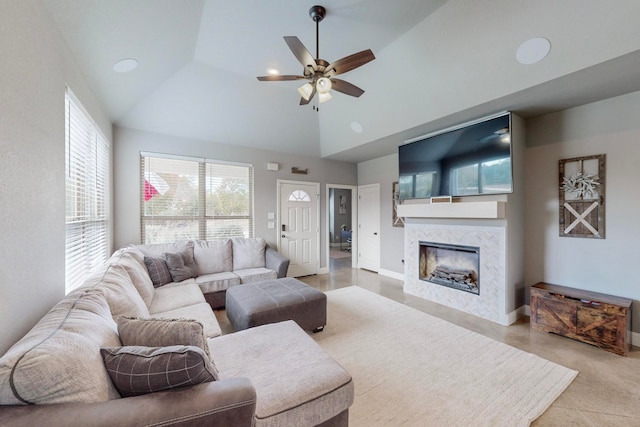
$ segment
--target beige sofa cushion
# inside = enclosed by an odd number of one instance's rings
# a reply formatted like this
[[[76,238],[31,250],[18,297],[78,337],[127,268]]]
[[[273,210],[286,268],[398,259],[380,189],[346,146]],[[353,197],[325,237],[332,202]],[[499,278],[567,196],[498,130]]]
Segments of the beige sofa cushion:
[[[122,252],[117,260],[114,260],[116,264],[122,265],[125,269],[130,278],[132,283],[148,308],[150,306],[154,296],[154,286],[144,265],[139,263],[135,256],[128,252]]]
[[[33,404],[47,404],[71,402],[101,402],[120,397],[107,374],[100,352],[100,347],[120,346],[116,324],[113,320],[107,302],[102,294],[90,289],[81,289],[70,294],[51,309],[23,338],[10,348],[0,360],[0,405]]]
[[[180,241],[176,242],[170,243],[146,244],[138,245],[133,245],[134,248],[142,252],[145,256],[149,257],[153,257],[164,258],[164,253],[176,253],[184,251],[189,247],[193,247],[194,243],[191,241]]]
[[[191,282],[178,286],[162,287],[156,288],[153,300],[148,313],[153,314],[205,302],[202,292],[195,282]],[[131,316],[134,317],[149,317],[148,316]]]
[[[201,240],[195,241],[194,252],[195,260],[198,266],[198,275],[201,276],[214,273],[227,272],[234,270],[233,269],[232,244],[230,239],[220,239],[209,241]]]
[[[234,285],[238,285],[242,282],[239,276],[231,272],[221,272],[217,273],[207,274],[196,278],[195,280],[203,293],[223,291]]]
[[[266,266],[265,255],[266,242],[261,238],[232,238],[233,254],[233,270],[241,270],[251,268],[262,268]]]
[[[134,286],[124,266],[117,264],[109,264],[104,269],[100,269],[91,275],[82,286],[94,289],[103,294],[109,305],[113,318],[116,319],[121,316],[140,317],[149,317],[149,311],[143,299]]]
[[[210,338],[221,335],[221,329],[216,317],[216,316],[208,303],[205,302],[175,309],[164,312],[154,313],[153,318],[184,319],[191,319],[200,322],[203,326],[203,330],[205,337]]]
[[[277,279],[277,273],[273,270],[265,268],[248,268],[250,269],[239,270],[235,270],[233,273],[237,275],[240,279],[242,284],[253,283],[268,280]]]

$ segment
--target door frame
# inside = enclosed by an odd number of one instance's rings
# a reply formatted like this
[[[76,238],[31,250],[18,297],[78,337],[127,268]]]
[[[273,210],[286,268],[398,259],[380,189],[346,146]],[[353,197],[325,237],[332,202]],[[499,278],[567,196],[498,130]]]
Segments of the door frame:
[[[325,243],[326,274],[330,269],[330,246],[331,242],[330,235],[330,226],[329,222],[330,218],[330,205],[329,198],[330,189],[347,189],[351,190],[351,200],[352,212],[351,216],[352,230],[351,256],[352,262],[352,268],[357,268],[357,257],[353,254],[357,254],[358,247],[357,243],[358,239],[357,222],[358,217],[357,212],[358,188],[356,185],[326,184],[326,196],[325,205],[326,209],[325,228]]]
[[[316,248],[317,257],[316,264],[317,275],[321,271],[320,266],[321,257],[320,256],[320,217],[320,183],[318,182],[304,181],[277,179],[277,205],[276,216],[277,226],[276,231],[278,252],[280,252],[281,246],[281,225],[282,227],[281,218],[281,188],[282,184],[305,185],[313,185],[316,189],[316,195],[317,205],[316,214],[317,222],[316,239],[317,243]]]

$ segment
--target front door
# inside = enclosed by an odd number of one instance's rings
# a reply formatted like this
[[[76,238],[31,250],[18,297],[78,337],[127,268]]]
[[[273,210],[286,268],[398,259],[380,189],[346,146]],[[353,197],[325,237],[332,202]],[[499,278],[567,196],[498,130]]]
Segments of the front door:
[[[316,274],[318,270],[319,262],[319,183],[284,181],[279,181],[279,225],[279,251],[290,260],[288,272],[288,277],[295,277]]]
[[[380,227],[380,188],[379,184],[372,184],[358,187],[358,264],[359,268],[365,269],[378,272],[380,265],[380,237],[379,233]]]

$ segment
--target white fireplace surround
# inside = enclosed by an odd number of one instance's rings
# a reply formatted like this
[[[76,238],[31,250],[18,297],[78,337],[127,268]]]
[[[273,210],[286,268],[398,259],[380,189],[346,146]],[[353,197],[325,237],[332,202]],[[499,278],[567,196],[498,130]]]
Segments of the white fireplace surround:
[[[507,279],[506,270],[506,229],[502,226],[484,226],[446,225],[422,223],[406,223],[405,228],[405,276],[404,292],[504,325],[509,325],[509,317],[506,311]],[[480,294],[478,295],[450,288],[419,279],[419,241],[479,247],[480,265]]]

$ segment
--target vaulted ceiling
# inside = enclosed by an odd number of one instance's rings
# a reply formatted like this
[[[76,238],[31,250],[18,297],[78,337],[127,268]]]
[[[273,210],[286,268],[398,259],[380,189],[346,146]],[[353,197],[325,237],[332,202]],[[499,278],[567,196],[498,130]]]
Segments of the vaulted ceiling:
[[[273,67],[285,74],[300,74],[302,69],[281,37],[296,35],[315,56],[315,25],[307,14],[316,1],[286,0],[271,1],[249,0],[43,0],[84,73],[115,125],[177,136],[355,162],[393,153],[406,139],[502,110],[513,110],[527,118],[640,89],[640,2],[633,0],[610,0],[606,2],[497,0],[481,2],[473,0],[323,0],[328,15],[320,24],[320,56],[330,62],[370,47],[377,59],[342,77],[366,91],[359,99],[338,93],[316,112],[311,105],[299,106],[298,82],[260,82],[255,78]],[[519,45],[531,37],[544,37],[551,41],[551,53],[538,64],[521,65],[514,56]],[[136,58],[140,66],[130,73],[115,73],[111,66],[123,58]]]

